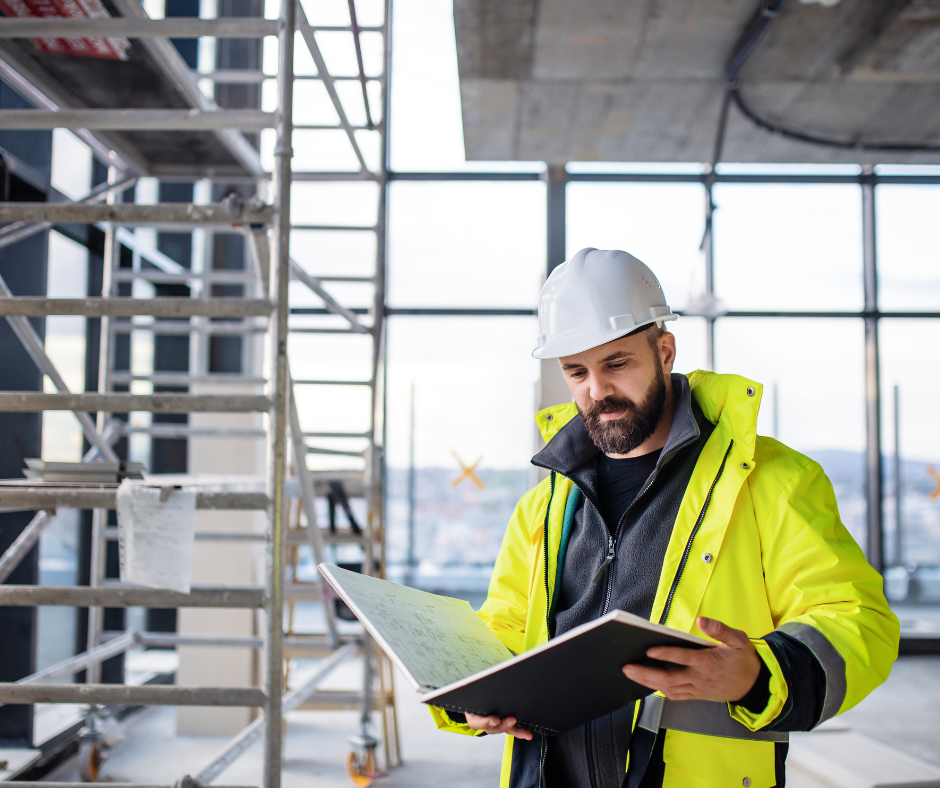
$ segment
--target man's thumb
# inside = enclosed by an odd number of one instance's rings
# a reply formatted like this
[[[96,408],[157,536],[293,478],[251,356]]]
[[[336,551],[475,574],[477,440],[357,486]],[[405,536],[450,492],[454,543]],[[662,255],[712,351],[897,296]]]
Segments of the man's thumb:
[[[739,645],[743,635],[741,631],[732,628],[720,621],[701,616],[697,620],[697,624],[702,632],[724,644],[735,646]]]

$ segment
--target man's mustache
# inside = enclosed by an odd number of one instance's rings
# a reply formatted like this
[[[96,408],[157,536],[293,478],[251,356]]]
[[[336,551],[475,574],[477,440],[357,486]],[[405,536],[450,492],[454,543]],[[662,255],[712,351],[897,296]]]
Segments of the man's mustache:
[[[605,413],[610,413],[628,410],[636,410],[636,405],[631,399],[616,397],[608,397],[594,404],[588,412],[589,416],[595,417]]]

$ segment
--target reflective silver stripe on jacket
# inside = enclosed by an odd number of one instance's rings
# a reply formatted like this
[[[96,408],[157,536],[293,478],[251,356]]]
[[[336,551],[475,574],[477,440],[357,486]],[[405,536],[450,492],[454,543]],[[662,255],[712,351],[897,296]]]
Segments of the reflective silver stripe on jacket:
[[[835,716],[839,711],[845,699],[847,688],[845,661],[828,639],[816,628],[802,622],[788,622],[779,627],[779,631],[797,640],[810,649],[821,665],[826,675],[826,686],[825,699],[821,716],[815,723],[817,725]]]
[[[788,742],[788,734],[784,732],[758,731],[754,732],[730,716],[727,703],[698,700],[672,701],[657,695],[650,695],[644,699],[642,713],[637,725],[653,732],[663,729],[727,738],[777,742]]]

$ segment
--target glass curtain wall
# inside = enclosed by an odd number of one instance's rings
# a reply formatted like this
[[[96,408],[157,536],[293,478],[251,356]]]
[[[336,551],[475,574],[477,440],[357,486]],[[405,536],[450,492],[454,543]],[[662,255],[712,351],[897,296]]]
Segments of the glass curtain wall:
[[[842,518],[858,542],[868,549],[870,527],[881,528],[888,591],[896,605],[940,601],[940,425],[931,385],[940,356],[940,168],[884,166],[868,169],[844,165],[719,165],[711,194],[715,208],[709,256],[705,220],[707,178],[702,164],[577,162],[567,164],[565,239],[567,256],[586,246],[625,249],[647,262],[659,275],[671,306],[685,315],[670,326],[678,338],[678,371],[713,368],[746,376],[764,384],[758,430],[820,461],[833,482]],[[517,493],[534,480],[528,459],[537,444],[531,419],[538,370],[529,359],[538,289],[546,270],[546,166],[538,162],[465,162],[452,9],[436,0],[397,3],[394,11],[389,206],[388,440],[390,573],[417,575],[487,574]],[[866,459],[874,411],[880,415],[882,502],[872,517],[867,494]],[[874,249],[865,250],[863,191],[870,183],[874,194]],[[865,367],[865,321],[878,325],[878,369]],[[877,292],[865,293],[865,252],[875,261]],[[872,410],[864,392],[876,377],[880,385],[880,409]],[[509,473],[498,504],[492,479],[497,470]]]

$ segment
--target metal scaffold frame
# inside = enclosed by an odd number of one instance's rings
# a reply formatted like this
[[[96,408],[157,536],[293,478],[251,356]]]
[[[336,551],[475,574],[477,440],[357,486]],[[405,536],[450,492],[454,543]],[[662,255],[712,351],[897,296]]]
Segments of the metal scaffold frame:
[[[0,50],[0,75],[39,108],[31,110],[0,110],[0,129],[72,129],[109,167],[108,180],[81,200],[50,203],[0,203],[0,249],[63,223],[95,224],[104,231],[104,273],[101,297],[73,298],[16,297],[0,277],[0,312],[56,392],[0,392],[0,412],[73,411],[90,448],[81,461],[117,461],[114,442],[132,434],[179,438],[200,435],[267,438],[269,475],[265,491],[203,489],[197,493],[196,509],[266,511],[267,533],[196,532],[196,540],[263,542],[266,552],[265,586],[193,587],[189,593],[129,586],[104,579],[104,546],[119,536],[106,517],[115,508],[116,485],[39,483],[31,480],[0,482],[0,511],[35,510],[37,514],[0,558],[0,585],[38,541],[59,508],[92,509],[91,576],[88,587],[0,586],[0,606],[64,605],[89,608],[87,650],[13,683],[0,683],[0,703],[246,706],[264,711],[192,778],[184,777],[176,785],[210,784],[257,739],[263,739],[263,787],[280,788],[284,714],[299,708],[359,708],[362,715],[357,747],[375,750],[369,727],[372,710],[380,711],[386,767],[400,764],[391,663],[361,633],[340,631],[330,589],[320,577],[312,585],[285,579],[289,550],[296,570],[297,547],[308,543],[318,564],[325,559],[325,545],[359,545],[364,573],[385,575],[384,460],[381,433],[385,291],[388,85],[390,2],[381,26],[359,26],[354,1],[349,0],[349,26],[311,26],[298,0],[281,0],[280,18],[150,19],[132,0],[115,0],[122,17],[95,19],[0,19],[0,38],[122,36],[138,39],[192,103],[193,110],[105,109],[71,107],[54,84],[32,81],[30,70],[5,50]],[[122,203],[122,194],[142,177],[162,173],[141,166],[141,159],[104,131],[201,131],[214,134],[243,165],[260,190],[270,176],[272,204],[228,198],[217,204]],[[268,336],[270,362],[266,394],[129,393],[136,380],[170,386],[223,377],[175,373],[136,374],[115,369],[115,337],[132,332],[189,336],[192,341],[211,335]],[[291,224],[291,182],[374,180],[380,186],[375,225],[368,227],[377,237],[375,276],[314,276],[290,256],[291,229],[333,230],[358,228]],[[264,688],[101,685],[101,663],[136,647],[188,645],[264,649]],[[196,78],[225,84],[261,82],[260,70],[185,74],[167,37],[255,38],[278,35],[277,111],[221,109],[198,90]],[[359,171],[292,173],[292,157],[295,30],[299,33],[337,114],[338,125],[300,127],[342,129],[355,155]],[[228,637],[103,630],[103,608],[238,608],[264,611],[265,636]],[[28,318],[70,315],[101,318],[98,392],[70,392]],[[368,381],[292,379],[288,359],[289,334],[305,332],[371,335],[371,375]],[[139,245],[133,226],[186,232],[236,228],[245,237],[255,271],[187,270],[158,250]],[[369,429],[365,432],[304,432],[294,388],[298,386],[369,386]],[[367,124],[350,124],[333,78],[314,35],[320,31],[346,31],[354,37]],[[267,430],[163,424],[136,427],[111,415],[129,413],[265,413]],[[290,326],[289,282],[295,280],[322,300],[324,312],[344,319],[347,329]],[[311,635],[283,631],[285,602],[306,599],[321,601],[327,631]],[[372,282],[374,291],[371,326],[328,292],[329,281]],[[321,692],[317,688],[338,665],[359,653],[364,660],[362,692]],[[137,281],[194,286],[194,298],[118,296],[118,285]],[[335,495],[340,489],[351,529],[320,529],[314,498]],[[301,686],[285,691],[285,653],[323,658]],[[259,171],[257,152],[241,133],[276,129],[273,173]],[[382,33],[383,67],[380,77],[366,75],[360,42],[360,32]],[[362,457],[365,470],[310,471],[306,463],[309,454]],[[361,128],[381,134],[380,165],[370,171],[356,135]],[[309,446],[308,438],[366,438],[367,448],[360,452]],[[260,298],[206,297],[214,284],[254,285]],[[365,527],[355,526],[346,495],[366,499]],[[376,121],[367,90],[368,81],[379,81],[382,99],[381,118]],[[122,246],[150,266],[120,267]],[[289,516],[294,498],[304,516],[306,526],[290,528]],[[51,683],[86,669],[87,684]],[[206,180],[198,169],[190,177]]]

